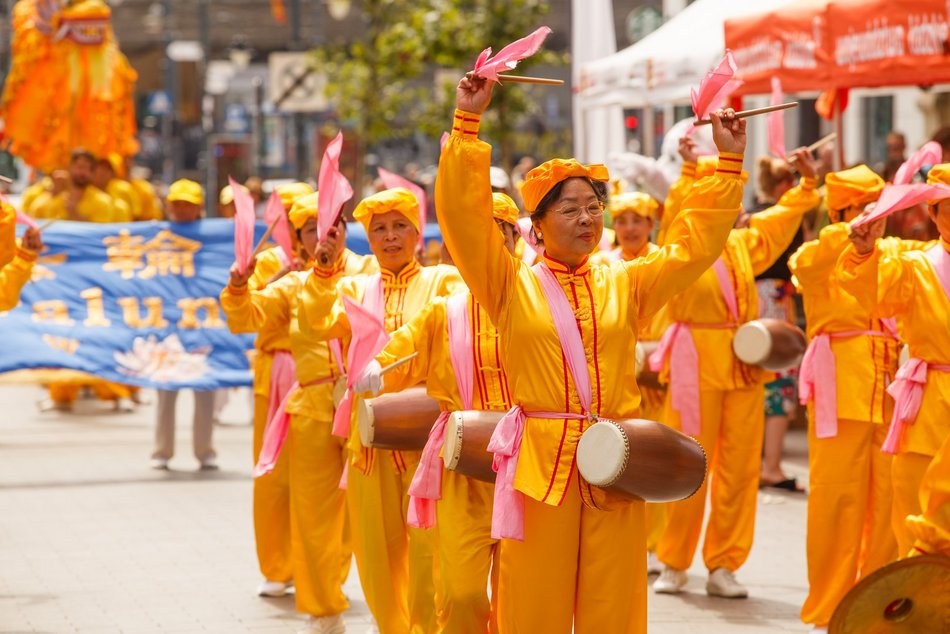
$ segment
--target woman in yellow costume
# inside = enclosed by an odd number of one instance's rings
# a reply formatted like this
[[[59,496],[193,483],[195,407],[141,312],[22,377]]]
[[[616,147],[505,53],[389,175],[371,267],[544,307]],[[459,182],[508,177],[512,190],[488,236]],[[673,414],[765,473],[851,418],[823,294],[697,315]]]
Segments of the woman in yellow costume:
[[[604,492],[582,481],[573,463],[580,436],[596,417],[631,418],[639,413],[640,400],[632,361],[640,321],[656,313],[670,296],[692,283],[717,257],[737,216],[742,188],[737,174],[721,173],[698,183],[684,202],[684,211],[669,229],[669,244],[647,258],[592,267],[587,258],[601,239],[608,173],[603,166],[584,166],[574,160],[552,159],[528,173],[521,192],[545,254],[534,269],[511,257],[492,225],[489,176],[491,147],[477,138],[481,114],[489,104],[493,83],[466,77],[458,85],[454,129],[442,152],[436,190],[436,206],[444,237],[472,293],[499,329],[501,352],[515,406],[497,428],[492,443],[498,468],[493,517],[493,535],[500,538],[498,598],[499,632],[643,633],[646,629],[646,583],[643,503],[630,500],[607,500]],[[745,145],[744,122],[729,115],[725,125],[713,114],[716,142],[726,158],[739,160]]]
[[[137,75],[119,49],[110,24],[111,10],[103,0],[22,0],[14,6],[11,70],[5,85],[0,110],[10,151],[35,168],[47,173],[67,165],[73,148],[84,147],[95,155],[104,157],[114,152],[121,156],[131,156],[137,153],[133,96]]]
[[[902,365],[887,392],[895,398],[894,411],[883,447],[884,452],[894,455],[891,476],[893,487],[893,526],[897,541],[899,556],[906,556],[913,545],[913,536],[908,529],[906,517],[921,514],[919,494],[924,473],[950,434],[950,252],[950,199],[929,204],[929,213],[939,232],[940,240],[926,245],[924,249],[897,253],[887,250],[886,240],[874,240],[883,233],[884,220],[854,229],[852,239],[853,244],[839,260],[838,271],[843,286],[866,307],[875,309],[885,317],[896,317],[901,335],[909,349],[909,360]],[[928,183],[950,184],[950,163],[933,166],[928,175]]]
[[[679,593],[684,589],[703,526],[707,486],[711,480],[710,509],[702,555],[709,573],[705,591],[712,596],[737,598],[747,596],[747,590],[735,580],[734,573],[745,561],[752,545],[764,422],[764,370],[741,363],[731,349],[734,334],[739,325],[757,318],[759,303],[753,276],[769,268],[791,242],[804,213],[818,205],[813,164],[808,154],[800,150],[802,183],[785,194],[776,205],[752,217],[748,228],[732,230],[721,257],[695,284],[669,301],[668,311],[671,324],[650,360],[651,368],[670,380],[663,419],[668,424],[702,443],[710,462],[706,483],[691,498],[670,504],[668,524],[656,550],[664,569],[652,588],[658,593]],[[720,155],[718,171],[728,170],[741,178],[741,164]]]
[[[21,290],[31,277],[33,266],[43,246],[39,230],[27,229],[18,245],[15,237],[16,211],[9,203],[0,202],[0,312],[11,310],[18,305]]]
[[[352,423],[348,443],[347,502],[353,546],[362,586],[368,605],[382,634],[436,632],[434,570],[433,555],[437,537],[435,532],[407,527],[407,491],[420,456],[419,452],[385,451],[361,447],[357,426]],[[337,283],[318,259],[303,291],[299,315],[300,329],[322,340],[350,338],[350,325],[343,306],[343,294],[363,303],[364,308],[378,311],[387,332],[393,332],[409,321],[434,298],[449,295],[462,284],[456,268],[445,265],[421,267],[414,256],[420,230],[418,204],[413,194],[404,188],[394,188],[377,193],[361,201],[353,216],[365,227],[371,250],[379,262],[380,274],[371,276],[345,277]]]
[[[342,613],[350,607],[341,589],[350,568],[351,554],[344,538],[345,511],[344,494],[339,488],[344,458],[343,442],[330,434],[333,411],[332,385],[343,372],[341,343],[318,340],[297,328],[301,292],[311,271],[292,271],[268,283],[280,263],[278,256],[264,254],[262,271],[255,266],[242,273],[233,267],[230,282],[220,296],[232,332],[259,332],[260,361],[255,366],[255,424],[271,410],[273,391],[263,397],[256,385],[272,386],[277,372],[292,372],[297,383],[280,404],[290,417],[285,456],[279,456],[270,473],[258,477],[255,482],[255,524],[259,552],[272,548],[277,552],[261,553],[261,567],[266,579],[261,594],[281,594],[293,578],[297,611],[311,616],[306,633],[335,634],[343,631]],[[334,228],[340,237],[330,246],[316,244],[318,194],[306,194],[295,199],[289,217],[308,253],[328,255],[328,280],[377,270],[374,258],[355,254],[345,248],[345,223]],[[255,432],[255,459],[260,457],[262,441]],[[286,197],[306,190],[299,186],[282,192]],[[293,359],[288,365],[282,358],[290,349]],[[291,540],[287,541],[287,520],[289,519]],[[289,510],[287,517],[286,497],[289,493]]]
[[[253,489],[253,514],[258,561],[264,580],[257,591],[260,596],[283,596],[289,588],[293,577],[291,546],[291,521],[288,459],[284,456],[278,460],[272,472],[265,477],[255,478]],[[253,392],[254,400],[252,458],[257,465],[267,423],[279,405],[294,376],[293,360],[289,334],[290,323],[285,320],[265,318],[264,323],[252,331],[257,333],[255,344]],[[295,254],[285,254],[282,248],[278,246],[264,251],[257,256],[247,287],[252,292],[260,291],[280,279],[291,270]],[[226,289],[221,298],[232,332],[246,332],[251,325],[247,320],[250,310],[249,293],[239,293],[240,306],[245,313],[231,315],[226,297],[231,298]],[[289,213],[297,199],[314,193],[312,188],[304,183],[293,183],[277,188],[285,211]],[[279,376],[271,372],[276,357],[282,366]]]
[[[893,407],[885,388],[896,372],[900,346],[895,325],[872,306],[863,306],[843,287],[842,276],[835,272],[836,262],[849,245],[849,223],[878,198],[885,183],[865,165],[826,175],[826,203],[832,223],[821,230],[818,239],[804,243],[788,262],[795,284],[802,295],[810,344],[799,375],[801,401],[808,404],[809,490],[806,542],[810,591],[801,611],[801,620],[818,628],[826,628],[837,605],[859,579],[897,557],[897,550],[891,523],[891,458],[880,451],[888,429],[884,425]],[[881,241],[880,248],[889,253],[921,246],[892,238]]]
[[[410,487],[410,525],[427,528],[438,524],[438,631],[455,634],[483,634],[497,631],[488,596],[489,576],[498,541],[491,537],[492,485],[445,469],[440,456],[444,439],[444,426],[451,412],[470,409],[506,411],[512,406],[506,376],[500,357],[498,334],[483,307],[467,292],[435,300],[397,331],[355,387],[356,391],[397,392],[424,382],[429,395],[440,403],[444,418],[436,423]],[[513,254],[518,237],[517,225],[518,211],[513,200],[504,193],[493,193],[493,216],[505,240],[506,249]],[[384,386],[380,369],[415,352],[419,353],[419,358],[386,374]],[[491,581],[494,596],[496,589],[494,575]]]

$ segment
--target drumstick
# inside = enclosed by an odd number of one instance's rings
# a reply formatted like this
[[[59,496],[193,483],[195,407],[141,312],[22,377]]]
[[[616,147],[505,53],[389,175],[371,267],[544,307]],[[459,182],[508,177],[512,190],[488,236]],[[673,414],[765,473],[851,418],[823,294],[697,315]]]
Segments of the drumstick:
[[[37,230],[41,232],[59,220],[56,218],[51,218],[37,226]]]
[[[545,85],[563,85],[565,80],[538,77],[526,76],[504,75],[497,75],[500,80],[518,83]]]
[[[799,106],[798,102],[790,102],[782,104],[737,112],[736,111],[735,116],[740,119],[767,113],[793,108]],[[694,126],[708,125],[712,123],[710,119],[703,119],[694,122]]]
[[[391,371],[413,360],[419,356],[419,352],[415,352],[411,354],[404,357],[381,369],[380,374],[381,376],[386,374]]]
[[[0,176],[0,182],[7,184],[13,184],[14,182],[13,180],[8,177],[1,175]]]
[[[820,147],[836,139],[838,133],[832,132],[814,143],[808,146],[806,150],[809,154],[813,152]],[[797,156],[790,156],[785,159],[790,162],[797,160]]]
[[[279,217],[274,219],[274,220],[268,228],[265,233],[257,244],[252,254],[252,259],[258,255],[261,251],[264,245],[272,234],[280,218]]]

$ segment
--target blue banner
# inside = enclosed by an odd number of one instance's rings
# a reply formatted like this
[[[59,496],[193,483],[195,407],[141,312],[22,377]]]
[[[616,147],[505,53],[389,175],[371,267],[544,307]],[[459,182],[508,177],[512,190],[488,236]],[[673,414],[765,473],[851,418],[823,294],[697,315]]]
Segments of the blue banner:
[[[207,219],[192,223],[159,222],[116,224],[57,222],[43,231],[45,249],[34,267],[32,279],[22,290],[20,306],[0,316],[0,372],[45,368],[71,369],[121,383],[166,389],[193,388],[203,390],[251,384],[248,353],[252,349],[254,336],[230,334],[218,298],[229,277],[229,269],[234,259],[233,222],[221,219]],[[349,248],[362,255],[369,252],[365,232],[360,224],[350,223],[347,238]],[[426,226],[426,239],[440,239],[437,225]],[[264,234],[265,226],[257,223],[255,241]]]

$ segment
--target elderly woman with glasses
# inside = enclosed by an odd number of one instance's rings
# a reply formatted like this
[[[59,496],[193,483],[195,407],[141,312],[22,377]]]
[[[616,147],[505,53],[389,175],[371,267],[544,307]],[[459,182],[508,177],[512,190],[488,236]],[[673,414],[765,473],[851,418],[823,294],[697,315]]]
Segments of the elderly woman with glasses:
[[[719,256],[738,212],[742,189],[739,166],[745,146],[745,125],[731,113],[713,115],[715,137],[722,156],[719,173],[696,183],[684,202],[684,211],[670,228],[667,246],[643,258],[592,267],[587,258],[601,240],[608,173],[602,165],[584,166],[575,160],[553,159],[528,173],[521,192],[537,238],[544,248],[544,256],[533,268],[510,256],[493,224],[489,175],[491,146],[478,139],[480,116],[490,102],[492,84],[473,77],[459,82],[454,128],[442,154],[436,190],[437,211],[445,240],[469,288],[499,330],[501,355],[515,406],[500,423],[490,444],[498,466],[492,533],[501,538],[497,616],[500,631],[552,633],[638,633],[646,631],[644,503],[609,499],[604,492],[582,481],[573,460],[580,437],[596,418],[633,418],[641,407],[633,363],[638,323],[658,311],[670,297],[696,280]]]

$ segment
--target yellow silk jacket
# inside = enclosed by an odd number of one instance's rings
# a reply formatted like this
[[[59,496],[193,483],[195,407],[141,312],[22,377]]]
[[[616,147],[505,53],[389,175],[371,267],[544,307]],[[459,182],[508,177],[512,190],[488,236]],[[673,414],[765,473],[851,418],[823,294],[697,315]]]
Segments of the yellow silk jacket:
[[[85,188],[76,208],[78,214],[84,221],[102,223],[124,221],[126,218],[117,218],[112,197],[96,187],[90,185]],[[44,218],[69,219],[66,207],[67,191],[54,196],[49,192],[43,192],[34,201],[31,208],[35,217]]]
[[[910,356],[933,364],[950,365],[950,302],[923,250],[910,250],[899,253],[887,251],[881,243],[886,240],[879,240],[874,251],[866,257],[861,257],[851,245],[845,250],[838,263],[838,276],[845,291],[851,292],[867,311],[875,307],[883,317],[896,317],[902,337],[909,347]],[[917,419],[904,429],[900,451],[934,456],[950,435],[950,372],[929,371]],[[941,241],[941,245],[950,252],[950,245]]]
[[[916,516],[908,516],[906,520],[909,528],[916,539],[915,548],[925,553],[939,553],[950,558],[950,435],[945,439],[942,447],[931,463],[921,483],[920,497],[922,513]]]
[[[737,326],[728,309],[716,273],[710,268],[687,289],[670,300],[668,307],[670,321],[691,324],[690,332],[698,352],[700,389],[729,390],[744,388],[772,377],[760,368],[744,364],[737,359],[732,351],[732,340]],[[731,230],[722,254],[736,296],[738,311],[738,325],[756,319],[758,315],[758,297],[754,279],[756,275],[768,269],[790,244],[800,224],[802,215],[817,205],[818,201],[814,180],[805,178],[801,184],[785,193],[775,205],[750,217],[750,227]],[[667,380],[668,362],[661,376],[661,380]]]
[[[880,319],[885,316],[873,305],[864,306],[842,287],[840,276],[835,270],[838,259],[850,244],[848,223],[836,223],[821,229],[818,239],[803,244],[789,260],[789,267],[793,275],[792,281],[802,295],[809,338],[822,334],[856,331],[885,332]],[[836,360],[836,377],[838,393],[846,397],[837,399],[838,418],[878,423],[889,422],[893,402],[884,390],[896,373],[901,344],[892,338],[877,336],[860,336],[844,338],[832,338],[830,344]],[[878,241],[878,247],[886,252],[895,254],[903,250],[923,247],[925,243],[886,238]]]
[[[245,287],[236,289],[228,285],[221,294],[221,304],[226,315],[229,328],[232,332],[259,332],[258,340],[264,337],[268,345],[255,364],[255,390],[257,394],[269,395],[270,373],[274,350],[290,350],[294,358],[298,383],[302,386],[288,403],[288,412],[320,420],[329,420],[333,417],[332,383],[315,386],[307,386],[312,382],[341,375],[326,340],[318,340],[299,329],[297,317],[300,293],[310,272],[291,272],[268,285],[262,285],[261,279]],[[371,256],[359,256],[345,249],[334,271],[333,280],[348,274],[370,273],[376,269],[376,260]],[[266,282],[270,278],[259,266],[254,270]],[[264,269],[268,268],[267,261],[271,258],[265,258]]]
[[[477,138],[479,116],[457,112],[454,129],[442,152],[436,188],[437,212],[445,241],[472,293],[500,331],[501,361],[507,372],[513,401],[528,413],[515,480],[515,488],[535,499],[557,506],[562,500],[573,472],[577,442],[591,420],[550,420],[531,417],[529,412],[568,412],[583,415],[579,398],[569,374],[544,293],[535,272],[509,254],[494,223],[489,178],[491,147]],[[559,282],[575,312],[585,347],[592,387],[592,415],[623,419],[637,415],[640,405],[633,360],[639,322],[654,315],[671,296],[693,282],[718,256],[739,211],[742,185],[738,174],[722,174],[698,182],[684,203],[685,212],[671,225],[667,245],[645,258],[603,266],[582,265],[574,270],[548,257],[543,258]]]
[[[369,275],[348,276],[338,280],[327,276],[319,268],[314,268],[301,293],[298,319],[300,330],[319,342],[337,338],[347,342],[350,337],[350,326],[342,299],[343,294],[362,302]],[[385,269],[380,271],[385,305],[385,330],[392,333],[409,321],[436,297],[448,296],[463,286],[456,267],[445,265],[422,267],[414,260],[396,275]],[[351,453],[351,465],[366,473],[372,469],[377,451],[361,446],[355,416],[358,409],[354,406],[348,447]],[[397,470],[403,472],[408,467],[400,451],[387,452],[391,457]]]

